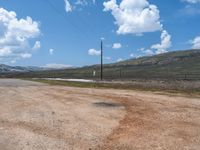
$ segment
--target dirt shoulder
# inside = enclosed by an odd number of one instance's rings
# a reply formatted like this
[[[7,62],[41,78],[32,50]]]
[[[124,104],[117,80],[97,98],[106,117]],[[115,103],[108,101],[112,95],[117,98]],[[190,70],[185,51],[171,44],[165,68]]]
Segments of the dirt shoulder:
[[[44,79],[27,79],[25,80],[48,84],[51,85],[67,86],[74,87],[88,88],[103,89],[111,89],[124,90],[143,91],[145,92],[148,91],[155,93],[159,93],[160,94],[177,96],[194,97],[200,97],[200,82],[198,81],[168,81],[150,80],[144,81],[146,80],[139,81],[141,80],[131,81],[105,81],[85,82],[74,82],[68,81],[56,80],[50,79],[52,80]]]

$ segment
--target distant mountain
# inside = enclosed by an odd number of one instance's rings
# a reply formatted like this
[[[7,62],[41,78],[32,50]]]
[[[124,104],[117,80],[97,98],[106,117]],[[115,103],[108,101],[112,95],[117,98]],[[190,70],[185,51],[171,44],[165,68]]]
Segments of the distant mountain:
[[[64,69],[68,68],[72,68],[73,67],[58,66],[46,66],[42,67],[30,66],[26,67],[18,66],[11,66],[3,64],[0,64],[0,73],[6,74],[7,73],[21,73],[19,72],[23,73],[30,72],[41,71],[56,70],[60,70],[61,68]]]
[[[126,60],[121,62],[109,64],[104,64],[104,78],[109,79],[139,79],[137,78],[145,79],[162,78],[169,79],[186,78],[191,78],[200,79],[200,49],[194,50],[177,51],[151,56],[132,59]],[[49,77],[72,78],[100,78],[100,65],[94,65],[92,66],[88,66],[79,68],[75,68],[55,70],[43,70],[35,71],[30,68],[31,72],[23,71],[17,74],[9,74],[8,77]],[[30,70],[26,68],[15,67],[8,70],[14,70],[18,69],[25,70]],[[95,70],[96,74],[97,75],[93,76],[93,72]],[[4,68],[5,71],[8,68]]]
[[[36,67],[30,67],[32,66],[27,67],[15,66],[10,66],[2,64],[0,64],[0,73],[7,73],[22,72],[26,72],[35,71],[39,71],[44,70],[44,68]]]

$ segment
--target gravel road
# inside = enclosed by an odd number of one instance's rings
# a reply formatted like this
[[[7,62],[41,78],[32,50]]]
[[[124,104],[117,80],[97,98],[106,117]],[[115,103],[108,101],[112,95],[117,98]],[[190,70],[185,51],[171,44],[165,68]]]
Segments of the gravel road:
[[[197,94],[196,97],[162,93],[137,91],[106,89],[99,89],[79,88],[59,86],[51,86],[39,83],[14,79],[0,79],[0,150],[86,150],[93,149],[98,150],[105,149],[112,150],[116,149],[123,150],[157,150],[161,149],[184,150],[200,150],[200,99]]]

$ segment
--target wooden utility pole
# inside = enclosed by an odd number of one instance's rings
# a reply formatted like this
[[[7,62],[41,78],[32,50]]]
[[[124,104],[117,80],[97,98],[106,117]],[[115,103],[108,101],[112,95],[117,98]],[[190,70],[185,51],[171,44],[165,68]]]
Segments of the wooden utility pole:
[[[101,80],[103,80],[103,41],[101,39]]]

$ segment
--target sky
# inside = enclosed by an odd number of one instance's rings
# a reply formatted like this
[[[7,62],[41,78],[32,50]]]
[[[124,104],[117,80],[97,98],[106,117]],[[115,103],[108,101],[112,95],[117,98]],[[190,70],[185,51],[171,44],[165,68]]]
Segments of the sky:
[[[143,56],[147,56],[164,53],[171,51],[177,50],[196,49],[200,48],[200,0],[110,0],[13,0],[0,0],[0,64],[4,64],[16,66],[36,66],[62,68],[65,67],[76,67],[100,63],[100,41],[103,40],[104,46],[104,63],[111,63],[133,58],[138,58]]]

